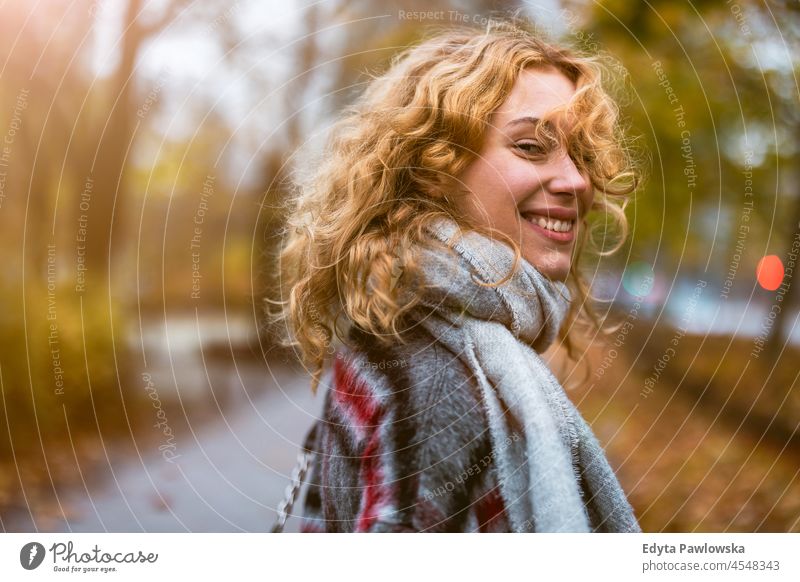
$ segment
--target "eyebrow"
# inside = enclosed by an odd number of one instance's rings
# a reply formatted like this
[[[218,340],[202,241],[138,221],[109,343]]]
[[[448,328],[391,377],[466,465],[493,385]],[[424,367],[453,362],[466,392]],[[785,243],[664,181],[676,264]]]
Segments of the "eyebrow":
[[[506,128],[519,125],[526,124],[537,125],[543,121],[540,118],[531,116],[523,116],[525,117],[518,118],[511,121],[506,124]],[[547,122],[547,125],[553,126],[550,122]]]
[[[504,129],[509,129],[515,127],[519,125],[533,125],[535,126],[544,123],[545,127],[551,130],[555,130],[556,128],[552,121],[547,120],[543,120],[537,117],[534,117],[530,115],[526,115],[525,117],[518,117],[517,119],[513,119],[506,124]]]
[[[553,132],[558,133],[557,128],[551,121],[542,119],[534,116],[524,116],[510,121],[505,125],[504,130],[507,130],[520,125],[531,125],[536,126],[542,123]]]

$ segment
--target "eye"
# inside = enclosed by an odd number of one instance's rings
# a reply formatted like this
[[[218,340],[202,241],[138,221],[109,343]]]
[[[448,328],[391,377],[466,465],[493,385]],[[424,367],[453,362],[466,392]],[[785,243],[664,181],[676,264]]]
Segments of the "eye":
[[[515,143],[515,147],[524,153],[529,156],[541,156],[547,154],[547,148],[538,142],[534,141],[523,141]]]

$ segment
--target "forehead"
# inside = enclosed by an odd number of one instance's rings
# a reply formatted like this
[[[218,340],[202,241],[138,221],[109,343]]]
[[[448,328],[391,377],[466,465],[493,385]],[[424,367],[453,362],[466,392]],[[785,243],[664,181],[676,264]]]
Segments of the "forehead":
[[[517,118],[526,116],[538,118],[559,106],[566,104],[575,93],[575,86],[564,74],[552,67],[540,69],[525,69],[521,71],[509,95],[505,101],[496,111],[494,117],[494,124],[499,127]]]

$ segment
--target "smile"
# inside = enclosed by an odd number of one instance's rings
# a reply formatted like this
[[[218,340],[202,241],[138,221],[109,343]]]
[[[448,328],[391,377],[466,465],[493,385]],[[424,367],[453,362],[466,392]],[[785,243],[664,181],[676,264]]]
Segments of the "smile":
[[[573,240],[574,236],[574,220],[559,220],[538,215],[532,214],[526,214],[521,217],[538,233],[550,239],[562,242],[568,242]]]

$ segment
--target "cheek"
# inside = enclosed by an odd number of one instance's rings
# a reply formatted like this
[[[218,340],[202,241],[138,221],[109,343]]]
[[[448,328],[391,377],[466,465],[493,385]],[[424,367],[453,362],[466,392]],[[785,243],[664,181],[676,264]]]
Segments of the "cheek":
[[[462,173],[461,180],[464,187],[486,206],[490,205],[514,206],[524,196],[528,195],[538,184],[536,169],[525,161],[508,156],[494,155],[477,159]]]

